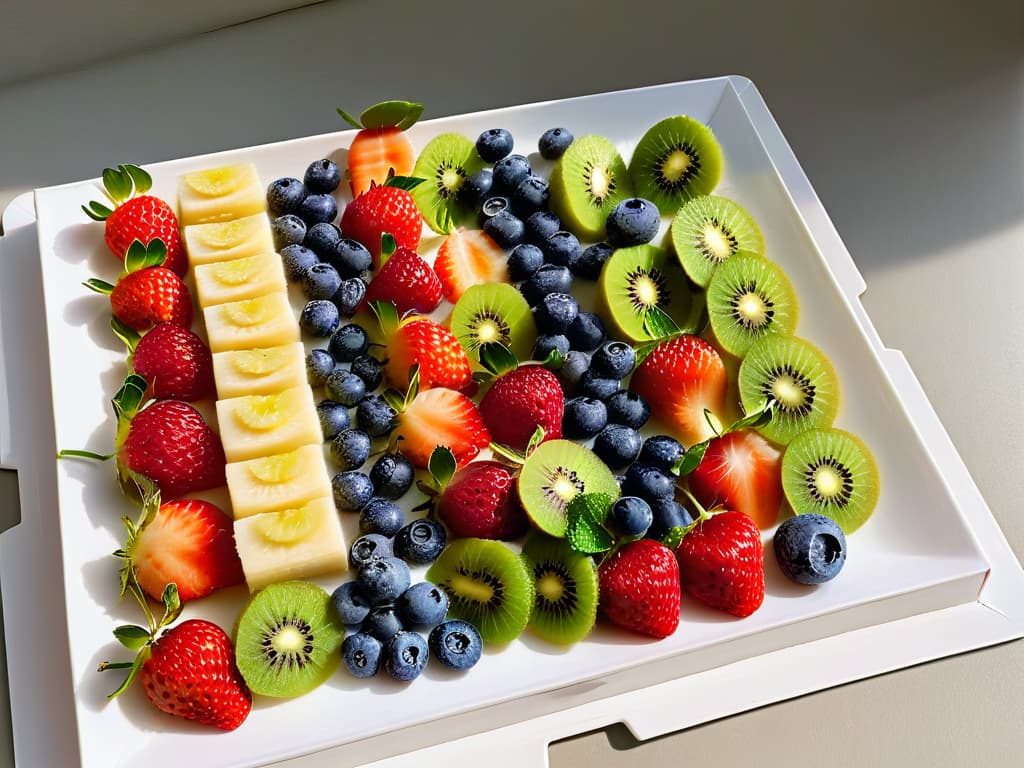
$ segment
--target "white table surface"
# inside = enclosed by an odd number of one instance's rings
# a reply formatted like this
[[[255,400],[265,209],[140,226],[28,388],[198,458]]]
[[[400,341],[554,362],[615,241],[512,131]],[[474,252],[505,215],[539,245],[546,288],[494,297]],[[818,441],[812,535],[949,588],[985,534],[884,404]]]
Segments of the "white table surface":
[[[1024,555],[1024,471],[1024,411],[1019,404],[1024,365],[1024,6],[1019,0],[960,2],[940,7],[925,0],[865,0],[828,11],[800,1],[618,4],[613,8],[523,0],[503,3],[326,2],[167,45],[132,58],[0,87],[0,209],[20,191],[96,175],[103,166],[127,160],[143,163],[339,129],[335,105],[355,109],[386,97],[422,100],[428,117],[718,74],[743,74],[755,80],[867,281],[865,305],[886,344],[904,351],[1018,557]],[[641,744],[619,727],[553,744],[551,765],[650,766],[686,759],[719,765],[792,766],[795,754],[828,765],[1018,766],[1024,747],[1024,644],[1018,641],[796,699]],[[18,520],[14,474],[0,471],[0,529]],[[0,653],[0,766],[12,765],[3,657]]]

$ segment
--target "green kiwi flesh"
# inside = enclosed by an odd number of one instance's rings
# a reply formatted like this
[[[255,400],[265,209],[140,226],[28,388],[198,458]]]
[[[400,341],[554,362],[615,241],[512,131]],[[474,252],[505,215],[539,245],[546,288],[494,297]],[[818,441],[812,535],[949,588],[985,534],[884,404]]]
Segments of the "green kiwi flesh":
[[[770,335],[792,335],[796,328],[798,316],[798,301],[790,281],[777,265],[759,256],[737,255],[718,268],[707,288],[707,303],[711,327],[721,346],[731,354],[742,358],[756,341]]]
[[[458,133],[445,133],[437,136],[428,143],[419,154],[411,176],[426,180],[412,189],[410,193],[429,227],[437,233],[445,233],[452,224],[463,224],[473,221],[473,212],[458,200],[457,195],[466,178],[484,168],[484,162],[479,156],[472,141]]]
[[[816,513],[831,517],[848,535],[858,529],[873,513],[879,497],[879,478],[877,466],[869,449],[858,437],[839,429],[815,429],[801,433],[787,446],[782,463],[782,483],[787,500],[797,514]]]
[[[664,216],[673,216],[684,202],[695,196],[710,194],[719,183],[724,163],[721,147],[709,128],[699,121],[687,116],[680,115],[663,119],[648,129],[636,146],[629,165],[629,174],[632,179],[636,195],[652,201]]]
[[[517,483],[517,488],[522,505],[535,527],[556,538],[564,538],[566,534],[566,508],[571,499],[582,493],[605,493],[614,500],[620,496],[620,489],[610,469],[588,448],[568,440],[556,439],[541,443],[524,462]]]
[[[291,581],[271,585],[258,592],[245,607],[237,625],[235,644],[236,664],[252,693],[275,697],[290,698],[305,694],[322,684],[336,669],[340,661],[339,649],[345,632],[335,620],[328,593],[314,584],[298,581]]]
[[[427,580],[439,586],[449,597],[448,617],[467,621],[477,628],[484,642],[499,644],[514,640],[527,625],[534,602],[533,579],[522,556],[513,552],[500,542],[473,538],[465,538],[451,541],[426,574]]]
[[[718,196],[702,195],[683,204],[673,218],[670,230],[671,241],[681,265],[693,282],[702,287],[707,286],[716,268],[737,253],[743,252],[760,255],[764,255],[764,243],[762,234],[756,223],[744,209],[732,200]]]
[[[787,444],[804,430],[830,427],[838,409],[839,393],[838,378],[828,358],[811,343],[796,337],[767,336],[751,346],[739,369],[738,384],[743,408],[748,413],[761,408],[767,401],[773,404],[772,419],[758,430],[766,438],[780,444]]]
[[[449,322],[450,328],[471,359],[479,361],[481,346],[488,343],[499,343],[510,349],[520,361],[529,359],[537,332],[531,309],[522,294],[512,285],[504,283],[489,283],[470,286],[455,304]]]
[[[605,235],[605,223],[608,215],[619,202],[633,196],[633,186],[625,164],[614,144],[604,137],[589,135],[576,138],[553,168],[549,179],[550,209],[559,216],[564,226],[585,240],[602,240]]]
[[[636,342],[649,340],[651,336],[644,322],[645,314],[651,307],[657,307],[673,319],[683,331],[692,332],[695,328],[683,327],[693,323],[693,297],[686,277],[665,251],[651,245],[641,245],[616,250],[604,265],[598,282],[598,303],[603,317],[611,321],[612,329],[619,337]]]
[[[523,553],[534,580],[535,600],[528,627],[537,636],[553,644],[568,645],[583,639],[592,629],[596,621],[599,588],[597,569],[590,556],[574,551],[566,539],[556,539],[536,531],[529,535],[523,547]]]

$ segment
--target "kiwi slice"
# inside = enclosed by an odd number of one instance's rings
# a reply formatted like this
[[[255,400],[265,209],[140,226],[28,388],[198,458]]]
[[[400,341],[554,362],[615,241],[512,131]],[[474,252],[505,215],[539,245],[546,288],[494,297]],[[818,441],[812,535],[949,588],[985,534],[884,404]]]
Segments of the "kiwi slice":
[[[780,444],[787,444],[804,430],[830,427],[838,407],[839,393],[838,378],[828,358],[811,343],[796,337],[775,336],[766,337],[752,345],[740,366],[738,380],[741,401],[745,411],[749,413],[760,408],[768,401],[774,405],[772,420],[758,429],[764,437]]]
[[[472,141],[458,133],[445,133],[437,136],[426,145],[417,158],[412,175],[425,181],[412,189],[411,194],[426,222],[433,231],[443,234],[454,224],[467,224],[473,220],[473,211],[457,199],[458,193],[466,178],[484,168],[484,162],[479,156]]]
[[[702,287],[707,286],[716,268],[733,256],[741,252],[764,255],[764,243],[762,234],[756,223],[744,209],[733,201],[723,197],[704,195],[692,199],[681,206],[675,215],[670,228],[670,237],[677,256],[687,274],[694,283]]]
[[[707,305],[712,329],[721,346],[728,352],[738,357],[744,357],[755,342],[769,335],[792,335],[796,327],[798,315],[798,302],[791,284],[782,270],[775,264],[759,256],[737,255],[721,266],[715,273],[707,288]]]
[[[534,581],[535,600],[528,627],[534,634],[554,644],[568,645],[583,639],[595,625],[599,592],[597,568],[591,558],[574,550],[565,539],[556,539],[536,531],[527,538],[522,551]]]
[[[691,332],[695,329],[684,326],[692,324],[693,297],[684,274],[668,257],[667,252],[652,245],[641,245],[615,250],[602,269],[598,286],[598,302],[602,316],[609,320],[619,336],[634,341],[648,341],[651,337],[645,324],[645,315],[651,308],[656,307],[673,319],[682,330]]]
[[[566,507],[575,496],[582,493],[604,493],[616,500],[620,494],[619,486],[609,467],[589,449],[570,440],[556,439],[544,442],[528,457],[523,465],[518,479],[517,488],[522,505],[528,516],[537,528],[557,538],[564,538],[566,534]]]
[[[560,218],[563,225],[584,240],[602,240],[605,235],[605,222],[609,213],[621,201],[633,196],[633,186],[625,164],[614,144],[606,138],[594,134],[576,138],[553,168],[549,180],[549,207]]]
[[[650,200],[657,206],[662,215],[673,216],[682,203],[696,196],[709,194],[717,185],[722,173],[723,157],[721,148],[710,129],[698,120],[682,115],[664,119],[652,126],[641,138],[634,151],[628,169],[637,196]]]
[[[470,286],[455,304],[449,323],[450,328],[471,358],[479,361],[480,347],[490,343],[499,343],[510,349],[519,360],[529,359],[537,332],[531,309],[520,291],[506,283],[489,283]]]
[[[239,670],[252,692],[273,697],[297,697],[315,689],[331,675],[340,662],[339,650],[345,631],[335,620],[328,593],[314,584],[298,581],[271,584],[256,594],[245,608],[239,619],[235,643],[236,661]]]
[[[534,601],[533,580],[522,557],[513,552],[500,542],[475,538],[465,538],[452,541],[426,573],[426,579],[441,588],[449,597],[448,617],[465,620],[476,627],[485,643],[508,643],[520,634],[528,622]]]
[[[871,516],[879,498],[879,477],[876,463],[870,451],[859,437],[839,429],[812,429],[804,432],[794,438],[785,451],[782,463],[782,483],[787,500],[797,514],[816,513],[830,517],[848,534],[854,532]]]

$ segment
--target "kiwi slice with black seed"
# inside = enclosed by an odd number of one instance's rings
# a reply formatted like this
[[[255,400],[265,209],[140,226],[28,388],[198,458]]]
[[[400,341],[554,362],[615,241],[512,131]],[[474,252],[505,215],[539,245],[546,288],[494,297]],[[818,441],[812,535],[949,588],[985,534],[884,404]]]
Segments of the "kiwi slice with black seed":
[[[689,328],[693,297],[686,277],[664,250],[651,245],[641,245],[616,250],[604,265],[598,282],[598,302],[602,316],[611,322],[612,328],[619,337],[635,341],[645,341],[652,338],[645,320],[645,314],[655,307],[665,313],[683,330],[692,332],[695,328]]]
[[[604,240],[606,217],[618,203],[633,196],[633,187],[626,165],[614,144],[604,137],[590,135],[576,138],[552,169],[549,181],[549,208],[560,218],[563,225],[584,240]]]
[[[832,364],[824,354],[808,341],[795,337],[767,336],[751,346],[740,366],[738,377],[739,393],[744,410],[749,413],[759,409],[767,402],[773,406],[772,419],[757,430],[767,439],[785,445],[802,432],[811,429],[830,427],[837,411],[839,398],[839,381]]]
[[[870,517],[877,504],[880,486],[877,465],[870,451],[859,437],[839,429],[815,429],[806,431],[794,438],[785,451],[782,463],[782,484],[787,500],[797,514],[812,513],[822,514],[834,520],[847,535],[854,532]]]
[[[583,639],[595,625],[599,592],[597,568],[590,556],[574,551],[565,539],[556,539],[536,531],[527,538],[522,551],[534,580],[535,600],[527,628],[543,639],[555,644],[568,645]]]
[[[792,335],[796,327],[798,316],[798,301],[792,285],[782,270],[774,263],[759,256],[737,254],[716,271],[707,288],[707,303],[711,327],[721,346],[731,354],[742,358],[756,341],[771,335]]]
[[[452,331],[472,359],[480,361],[480,348],[486,344],[499,343],[510,349],[518,359],[524,360],[530,357],[537,332],[531,308],[519,290],[506,283],[488,283],[469,287],[458,300],[451,314],[449,324]]]
[[[692,199],[682,205],[674,216],[670,229],[670,237],[677,256],[683,268],[694,283],[702,287],[707,286],[717,267],[739,252],[764,255],[764,243],[762,233],[753,218],[736,202],[720,196],[703,195]]]
[[[334,672],[340,661],[339,649],[345,632],[335,619],[328,593],[317,585],[300,581],[289,581],[270,585],[256,594],[245,607],[238,621],[235,643],[236,663],[251,692],[267,696],[287,698],[300,696],[318,687]]]
[[[452,541],[426,573],[426,579],[441,588],[449,597],[448,617],[462,619],[476,627],[485,643],[506,643],[517,637],[527,625],[534,600],[533,580],[523,558],[500,542],[475,538],[466,538]]]
[[[696,196],[709,194],[718,185],[724,164],[721,147],[709,128],[694,118],[680,115],[661,120],[650,128],[641,138],[634,151],[628,169],[637,196],[653,201],[663,216],[673,216],[684,202]]]
[[[564,538],[566,534],[566,509],[571,500],[581,493],[605,493],[614,500],[621,494],[618,484],[609,467],[586,447],[569,440],[556,439],[544,442],[528,457],[522,467],[517,483],[518,492],[523,508],[535,526],[546,533],[557,538]]]
[[[444,234],[453,224],[473,224],[474,212],[458,200],[458,193],[466,179],[484,167],[484,162],[479,156],[472,141],[458,133],[445,133],[435,137],[421,151],[415,163],[412,176],[425,180],[411,190],[411,194],[426,222],[433,231]]]

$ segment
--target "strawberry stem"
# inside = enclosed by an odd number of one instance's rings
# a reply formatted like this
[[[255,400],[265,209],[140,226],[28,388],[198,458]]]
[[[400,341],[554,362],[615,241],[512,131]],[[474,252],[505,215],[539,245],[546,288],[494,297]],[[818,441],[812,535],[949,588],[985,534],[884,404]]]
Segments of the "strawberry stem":
[[[105,461],[113,458],[114,454],[101,454],[90,451],[73,449],[66,449],[60,451],[56,454],[56,458],[60,459],[69,458],[83,458],[100,461]]]

